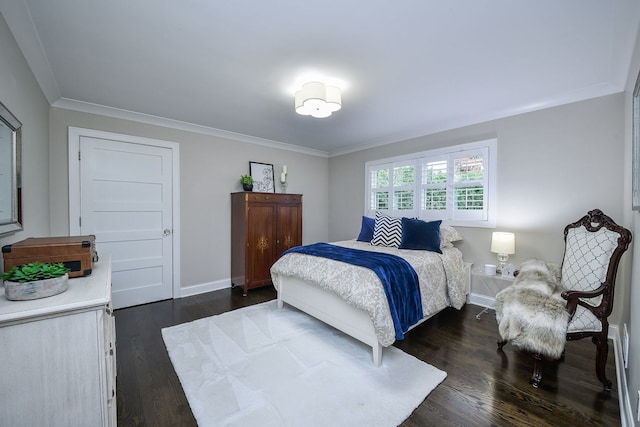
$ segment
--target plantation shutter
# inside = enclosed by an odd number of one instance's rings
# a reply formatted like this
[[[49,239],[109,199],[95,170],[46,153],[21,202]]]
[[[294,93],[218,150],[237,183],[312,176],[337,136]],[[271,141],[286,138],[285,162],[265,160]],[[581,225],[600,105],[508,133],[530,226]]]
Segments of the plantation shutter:
[[[453,225],[490,227],[495,226],[496,153],[496,140],[487,140],[423,152],[412,155],[367,162],[365,172],[366,182],[365,215],[374,217],[376,211],[395,217],[415,217],[427,220],[444,220]]]
[[[488,153],[488,149],[484,148],[475,150],[468,150],[452,154],[452,159],[453,179],[451,191],[452,201],[451,219],[456,220],[486,220],[488,215],[487,191],[485,191],[488,185],[486,169],[486,164]]]
[[[421,177],[420,196],[420,216],[426,218],[445,218],[447,215],[448,205],[447,198],[449,178],[449,168],[447,156],[441,156],[422,160],[421,168],[422,170]]]
[[[376,211],[380,211],[390,215],[391,210],[390,197],[392,191],[391,186],[390,173],[391,169],[390,164],[384,164],[370,168],[367,184],[368,188],[370,204],[366,213],[367,216],[374,217]]]
[[[393,196],[392,215],[398,217],[416,216],[416,172],[415,161],[409,162],[395,163],[392,170],[393,184]]]

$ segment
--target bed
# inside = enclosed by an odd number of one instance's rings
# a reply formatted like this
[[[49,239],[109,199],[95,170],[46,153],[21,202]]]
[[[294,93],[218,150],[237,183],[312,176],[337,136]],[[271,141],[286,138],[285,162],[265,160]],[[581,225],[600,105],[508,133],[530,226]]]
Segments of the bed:
[[[327,258],[300,253],[286,253],[271,268],[272,281],[277,291],[277,305],[282,309],[286,303],[317,318],[372,347],[373,363],[378,367],[382,361],[382,349],[393,344],[397,337],[387,298],[380,280],[372,270]],[[449,241],[442,240],[440,253],[428,250],[402,249],[393,246],[374,245],[366,241],[352,240],[333,242],[332,245],[399,256],[410,264],[418,275],[423,317],[408,329],[413,328],[447,307],[461,308],[466,301],[470,284],[470,264],[463,261],[462,253]]]

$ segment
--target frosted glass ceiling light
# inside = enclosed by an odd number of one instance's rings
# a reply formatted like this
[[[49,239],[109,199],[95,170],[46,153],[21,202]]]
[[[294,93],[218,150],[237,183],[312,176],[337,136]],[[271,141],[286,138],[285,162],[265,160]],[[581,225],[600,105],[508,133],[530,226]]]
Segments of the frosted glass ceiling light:
[[[320,82],[308,82],[303,85],[301,90],[295,92],[295,108],[297,113],[303,115],[310,115],[316,118],[322,118],[329,117],[332,113],[341,109],[341,89],[335,86],[328,86]]]

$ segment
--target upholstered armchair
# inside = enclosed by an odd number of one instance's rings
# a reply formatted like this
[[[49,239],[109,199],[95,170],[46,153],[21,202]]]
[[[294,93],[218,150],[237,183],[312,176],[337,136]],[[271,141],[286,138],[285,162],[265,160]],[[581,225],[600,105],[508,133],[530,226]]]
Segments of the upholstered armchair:
[[[631,231],[618,225],[600,210],[596,209],[591,211],[579,220],[565,227],[565,252],[561,270],[563,291],[561,296],[567,300],[567,308],[571,316],[567,330],[567,340],[576,340],[592,336],[592,341],[596,346],[596,371],[598,379],[603,383],[606,390],[611,390],[611,381],[606,378],[605,370],[608,353],[608,319],[613,307],[617,270],[622,254],[627,250],[632,238]]]
[[[605,390],[611,390],[611,381],[606,378],[605,370],[608,353],[608,317],[612,312],[617,271],[622,254],[627,250],[632,238],[630,231],[618,225],[600,210],[596,209],[564,228],[565,251],[558,278],[551,263],[527,265],[525,270],[534,268],[538,271],[530,271],[529,279],[517,278],[515,284],[496,295],[496,313],[501,339],[498,343],[499,351],[508,342],[533,353],[534,369],[530,382],[537,388],[542,378],[542,356],[558,359],[564,351],[565,340],[574,340],[590,337],[596,346],[596,356],[595,365],[597,377],[604,385]],[[541,307],[545,307],[547,315],[540,316]]]

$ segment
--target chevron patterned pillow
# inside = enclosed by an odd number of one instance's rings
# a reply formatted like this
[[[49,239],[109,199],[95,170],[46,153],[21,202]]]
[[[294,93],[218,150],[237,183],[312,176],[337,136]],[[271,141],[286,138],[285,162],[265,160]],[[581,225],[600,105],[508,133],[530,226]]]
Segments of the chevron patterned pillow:
[[[400,246],[402,235],[402,222],[401,218],[390,217],[379,212],[376,212],[374,231],[373,238],[371,241],[371,245],[393,247],[397,248]]]

